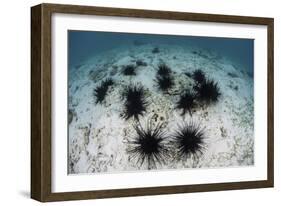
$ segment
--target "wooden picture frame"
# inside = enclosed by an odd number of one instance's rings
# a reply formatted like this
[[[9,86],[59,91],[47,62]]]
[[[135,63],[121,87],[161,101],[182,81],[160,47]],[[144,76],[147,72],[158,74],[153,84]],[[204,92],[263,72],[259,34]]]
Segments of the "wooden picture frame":
[[[273,187],[274,181],[274,144],[273,140],[274,130],[274,104],[273,51],[274,21],[272,18],[250,17],[207,14],[176,12],[113,8],[69,5],[45,4],[41,4],[31,8],[31,198],[44,202],[55,201],[75,200],[101,198],[120,197],[148,195],[213,191],[243,189]],[[51,101],[52,97],[51,70],[51,63],[52,59],[51,50],[52,45],[51,32],[51,18],[54,13],[58,13],[84,15],[91,15],[121,17],[129,17],[152,19],[160,19],[177,20],[199,22],[215,22],[237,24],[263,25],[267,27],[267,105],[267,180],[235,182],[208,184],[180,185],[175,185],[156,187],[125,189],[118,189],[56,193],[52,192],[52,160],[51,147],[52,143],[51,139],[52,129]]]

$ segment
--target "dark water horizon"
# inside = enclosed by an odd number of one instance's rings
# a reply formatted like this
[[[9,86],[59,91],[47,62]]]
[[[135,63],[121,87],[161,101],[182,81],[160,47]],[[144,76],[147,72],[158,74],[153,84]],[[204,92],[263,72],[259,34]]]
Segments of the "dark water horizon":
[[[68,33],[68,64],[70,68],[80,64],[84,61],[93,56],[114,49],[128,45],[129,48],[133,45],[152,44],[161,47],[161,44],[185,46],[197,47],[205,50],[209,50],[217,53],[221,56],[231,60],[234,63],[246,72],[253,75],[254,69],[254,39],[229,38],[215,37],[184,36],[174,35],[152,34],[118,33],[120,32],[81,31],[69,30]]]

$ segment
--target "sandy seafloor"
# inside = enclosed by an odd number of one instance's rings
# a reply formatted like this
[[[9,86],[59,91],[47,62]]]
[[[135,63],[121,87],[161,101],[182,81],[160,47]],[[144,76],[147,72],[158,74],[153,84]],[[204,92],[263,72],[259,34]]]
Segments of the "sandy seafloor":
[[[123,111],[123,102],[120,95],[125,85],[132,83],[140,83],[144,86],[149,103],[145,115],[139,119],[142,124],[149,119],[153,119],[155,123],[164,122],[167,133],[173,133],[179,123],[192,121],[200,124],[204,129],[206,137],[205,142],[207,147],[203,155],[196,161],[189,159],[178,161],[169,161],[164,165],[158,165],[157,169],[209,168],[247,166],[254,165],[254,110],[253,87],[253,77],[233,62],[216,53],[198,48],[164,45],[157,45],[161,51],[157,53],[151,52],[155,45],[145,45],[120,48],[94,56],[86,61],[69,69],[69,110],[70,120],[69,127],[68,170],[69,174],[137,171],[148,169],[146,164],[139,166],[135,161],[131,161],[127,152],[128,142],[136,136],[133,126],[135,119],[126,120],[120,117]],[[200,69],[205,72],[206,76],[217,81],[222,94],[217,103],[196,109],[191,116],[187,112],[185,116],[181,116],[181,111],[175,109],[175,104],[180,96],[164,94],[158,89],[155,79],[157,67],[160,62],[164,62],[172,69],[175,80],[175,85],[170,93],[178,93],[187,86],[191,88],[195,81],[184,73],[188,72],[192,73],[196,69]],[[95,104],[94,88],[102,82],[101,81],[110,76],[115,82],[114,86],[110,88],[103,104]],[[140,66],[136,68],[137,76],[124,76],[121,72],[122,66],[135,63],[139,59],[146,62],[148,66]]]

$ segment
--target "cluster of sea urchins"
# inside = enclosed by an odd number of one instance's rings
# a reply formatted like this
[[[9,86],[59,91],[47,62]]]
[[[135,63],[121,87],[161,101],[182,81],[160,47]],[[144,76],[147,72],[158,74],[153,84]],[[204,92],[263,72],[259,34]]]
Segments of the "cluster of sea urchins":
[[[204,130],[192,122],[188,123],[184,123],[172,134],[168,136],[162,123],[153,126],[152,121],[148,121],[144,128],[139,121],[139,117],[142,116],[146,112],[148,103],[146,99],[145,91],[143,86],[130,84],[124,88],[121,96],[124,103],[123,117],[127,120],[133,118],[138,121],[134,126],[136,135],[129,143],[128,152],[131,159],[136,160],[136,164],[142,166],[145,162],[149,170],[165,163],[170,157],[174,156],[174,160],[185,160],[189,158],[197,159],[203,154],[206,145],[204,141],[205,137]],[[191,116],[193,110],[199,102],[208,104],[216,102],[221,94],[217,83],[212,80],[207,78],[202,70],[196,70],[189,76],[193,78],[195,85],[192,89],[187,89],[182,92],[178,101],[176,104],[176,108],[182,110],[182,115],[184,115],[188,112]],[[166,93],[174,84],[174,82],[171,69],[164,63],[160,63],[158,67],[156,75],[156,81],[160,90]],[[108,78],[102,82],[94,91],[94,95],[96,96],[96,103],[103,103],[109,87],[114,83],[112,79]],[[136,75],[135,67],[143,65],[142,62],[138,62],[137,65],[128,65],[123,67],[122,74],[128,76]]]
[[[186,90],[182,92],[176,106],[177,109],[181,109],[182,111],[182,115],[186,115],[187,110],[191,116],[192,114],[192,110],[197,107],[197,104],[200,103],[209,104],[217,102],[221,94],[218,85],[214,80],[208,79],[206,78],[205,74],[202,70],[198,69],[193,72],[191,76],[194,79],[195,85],[190,91],[190,89],[186,89]]]
[[[197,125],[192,122],[188,123],[185,123],[176,130],[173,134],[169,135],[164,131],[163,124],[157,124],[154,128],[149,120],[145,127],[144,127],[139,123],[134,126],[136,133],[136,135],[133,140],[129,141],[129,146],[127,151],[131,159],[136,162],[137,165],[142,166],[145,162],[148,169],[152,169],[158,167],[156,166],[165,164],[168,159],[174,156],[173,160],[185,160],[191,158],[194,160],[199,158],[203,153],[205,148],[205,143],[204,141],[205,137],[204,130]]]

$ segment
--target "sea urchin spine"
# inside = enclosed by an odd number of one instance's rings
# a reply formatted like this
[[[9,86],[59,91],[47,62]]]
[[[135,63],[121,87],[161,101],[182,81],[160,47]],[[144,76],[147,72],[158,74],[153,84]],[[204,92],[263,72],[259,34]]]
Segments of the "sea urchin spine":
[[[156,77],[156,81],[160,90],[164,91],[162,92],[166,92],[174,85],[174,81],[173,78],[171,74],[171,70],[166,64],[162,63],[158,65],[158,68]]]
[[[127,86],[122,94],[122,98],[125,100],[124,109],[124,117],[126,120],[132,117],[133,117],[137,120],[139,119],[139,115],[141,115],[141,117],[146,110],[147,102],[145,98],[145,95],[143,86],[132,85],[128,85],[130,86]]]
[[[175,148],[176,154],[177,159],[184,159],[182,160],[189,158],[198,159],[203,153],[206,147],[206,145],[204,141],[205,137],[204,132],[199,126],[192,122],[188,123],[184,123],[181,127],[180,125],[178,129],[172,137],[171,143],[174,148]]]
[[[192,116],[192,109],[196,107],[196,101],[195,103],[196,96],[194,92],[191,92],[189,90],[185,91],[182,95],[181,93],[180,98],[176,105],[177,110],[178,109],[182,109],[182,114],[180,115],[185,115],[187,111],[188,111],[191,116]]]
[[[135,76],[136,74],[136,70],[135,72],[136,67],[133,65],[126,65],[123,69],[122,71],[123,75],[128,76]]]
[[[206,81],[206,79],[205,74],[202,70],[199,69],[195,70],[192,74],[192,76],[194,80],[197,84],[200,84]]]
[[[109,86],[112,86],[114,83],[112,79],[110,78],[109,78],[105,79],[105,80],[101,82],[101,84],[94,89],[94,95],[96,98],[96,104],[98,103],[102,103],[104,100],[108,90]]]
[[[198,100],[208,103],[214,102],[213,103],[218,101],[218,99],[220,96],[221,95],[220,90],[217,83],[212,80],[206,80],[201,84],[194,87],[197,93]]]
[[[169,157],[168,149],[166,145],[166,138],[165,132],[162,131],[162,124],[159,124],[153,127],[151,122],[149,121],[144,129],[140,124],[135,125],[134,128],[136,132],[135,140],[129,141],[129,148],[127,151],[129,155],[132,160],[136,160],[136,165],[142,166],[146,162],[148,169],[156,168],[157,164],[165,164],[165,160]]]
[[[158,65],[157,75],[162,76],[167,76],[171,75],[171,71],[170,67],[169,67],[164,63],[162,63]]]
[[[158,88],[164,92],[166,92],[174,85],[174,81],[172,77],[170,76],[156,76],[156,81],[158,85]]]

